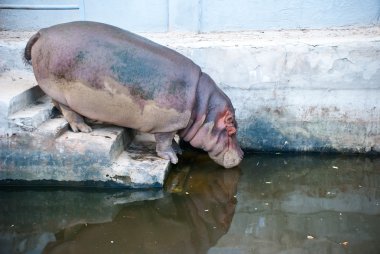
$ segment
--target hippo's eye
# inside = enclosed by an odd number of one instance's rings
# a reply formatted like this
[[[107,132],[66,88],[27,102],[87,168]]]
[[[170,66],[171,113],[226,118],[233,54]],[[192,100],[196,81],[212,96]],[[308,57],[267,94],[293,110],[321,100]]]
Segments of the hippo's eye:
[[[224,120],[225,124],[230,125],[232,125],[234,122],[234,117],[231,112],[228,111],[225,115]]]

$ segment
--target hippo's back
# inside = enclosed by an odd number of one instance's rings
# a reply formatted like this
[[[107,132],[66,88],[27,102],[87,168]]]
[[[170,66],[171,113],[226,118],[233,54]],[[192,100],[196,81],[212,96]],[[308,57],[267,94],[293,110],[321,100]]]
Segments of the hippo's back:
[[[33,66],[37,81],[44,91],[58,101],[87,117],[149,132],[161,132],[174,131],[185,127],[189,120],[201,71],[199,67],[186,57],[172,50],[129,32],[112,26],[93,22],[72,22],[40,30],[40,37],[32,49]]]

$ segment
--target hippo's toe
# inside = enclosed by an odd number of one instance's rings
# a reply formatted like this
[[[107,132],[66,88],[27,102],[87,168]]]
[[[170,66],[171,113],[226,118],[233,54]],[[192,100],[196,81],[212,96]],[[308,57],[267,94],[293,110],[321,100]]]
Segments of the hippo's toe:
[[[88,133],[92,131],[92,128],[83,122],[82,123],[72,122],[71,121],[70,126],[74,133],[75,132],[79,132],[79,131],[84,133]]]
[[[172,162],[170,163],[177,164],[178,162],[178,158],[173,149],[172,148],[170,152],[169,150],[167,151],[157,151],[157,155],[162,158],[165,159],[169,160]]]

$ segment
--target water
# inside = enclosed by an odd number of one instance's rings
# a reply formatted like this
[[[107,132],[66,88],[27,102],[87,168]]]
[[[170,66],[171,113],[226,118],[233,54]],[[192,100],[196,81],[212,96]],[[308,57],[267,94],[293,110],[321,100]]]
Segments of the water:
[[[218,167],[204,155],[187,153],[182,160],[181,164],[170,173],[164,190],[133,191],[129,190],[102,191],[98,190],[39,189],[0,189],[0,253],[207,253],[360,253],[380,253],[380,158],[352,156],[258,154],[247,156],[239,169],[224,170]]]

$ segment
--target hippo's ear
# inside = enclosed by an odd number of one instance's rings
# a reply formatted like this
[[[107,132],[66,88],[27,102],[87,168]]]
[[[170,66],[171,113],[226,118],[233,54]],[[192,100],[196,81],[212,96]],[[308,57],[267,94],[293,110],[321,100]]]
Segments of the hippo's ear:
[[[234,118],[233,114],[229,111],[227,110],[224,116],[224,121],[225,127],[229,136],[231,136],[236,133],[235,121]]]

